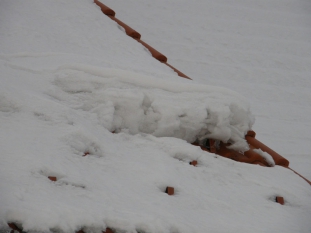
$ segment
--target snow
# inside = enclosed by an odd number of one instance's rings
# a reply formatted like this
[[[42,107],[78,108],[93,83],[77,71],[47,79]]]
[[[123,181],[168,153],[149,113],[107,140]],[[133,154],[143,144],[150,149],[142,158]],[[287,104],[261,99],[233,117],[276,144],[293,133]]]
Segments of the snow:
[[[54,84],[64,92],[53,90],[53,97],[66,102],[74,108],[97,114],[98,123],[110,131],[118,133],[126,129],[129,134],[145,133],[160,137],[177,137],[193,143],[199,137],[210,137],[232,143],[231,147],[243,151],[249,148],[244,136],[251,127],[253,120],[246,100],[238,94],[226,89],[189,83],[185,84],[180,84],[165,80],[159,83],[158,79],[139,75],[135,73],[124,72],[117,70],[104,70],[88,66],[68,66],[72,69],[67,71],[65,77],[57,78]],[[91,76],[86,79],[86,74],[96,75],[99,79]],[[76,73],[77,69],[83,73]],[[63,92],[70,94],[66,96]]]
[[[311,45],[310,40],[311,36],[310,15],[311,4],[307,1],[278,0],[268,1],[241,0],[231,1],[222,0],[218,1],[204,1],[200,0],[188,1],[182,0],[171,2],[160,0],[153,2],[141,0],[129,0],[125,2],[118,0],[106,0],[105,3],[115,11],[117,17],[125,22],[141,34],[144,41],[148,43],[168,57],[168,63],[179,69],[189,77],[202,84],[215,85],[229,88],[245,96],[250,102],[252,113],[256,118],[256,122],[253,127],[258,139],[289,160],[293,168],[311,180],[309,143],[311,139],[310,106]]]
[[[310,122],[308,115],[310,60],[308,13],[309,3],[286,1],[285,5],[278,0],[261,2],[240,0],[235,2],[214,1],[130,1],[108,0],[104,2],[115,10],[118,17],[143,35],[142,39],[169,57],[169,63],[195,80],[181,79],[168,67],[153,59],[143,46],[127,36],[117,24],[101,13],[100,9],[90,0],[76,0],[58,1],[46,0],[16,1],[2,0],[0,4],[0,64],[1,74],[0,97],[0,137],[1,147],[0,178],[0,230],[8,231],[7,222],[16,222],[29,232],[74,232],[82,229],[86,232],[100,232],[109,227],[118,232],[283,232],[311,232],[311,190],[308,184],[290,170],[277,166],[270,168],[236,162],[204,151],[190,144],[197,138],[211,137],[233,143],[233,148],[242,151],[248,148],[243,136],[250,129],[255,129],[258,138],[286,157],[305,175],[310,179],[308,146]],[[175,187],[175,194],[171,197],[164,192],[167,186]],[[283,196],[286,202],[283,206],[275,202],[275,196]],[[188,163],[194,160],[198,161],[196,168]],[[258,152],[272,163],[266,153]],[[57,177],[57,182],[49,180],[49,176]]]
[[[275,162],[272,157],[272,156],[265,152],[260,149],[254,149],[253,151],[255,152],[264,158],[270,166],[275,166]]]

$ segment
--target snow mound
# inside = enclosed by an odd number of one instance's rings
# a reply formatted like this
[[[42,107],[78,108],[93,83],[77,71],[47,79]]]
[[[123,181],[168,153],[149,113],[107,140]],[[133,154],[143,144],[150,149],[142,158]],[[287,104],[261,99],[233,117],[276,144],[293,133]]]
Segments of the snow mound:
[[[96,116],[98,124],[113,132],[127,132],[131,134],[145,133],[160,137],[176,137],[190,142],[194,142],[197,138],[208,137],[232,143],[232,148],[243,151],[249,149],[244,137],[253,124],[253,118],[246,100],[238,94],[224,88],[203,85],[178,83],[145,76],[132,72],[113,69],[102,69],[95,67],[83,65],[62,66],[54,81],[57,88],[52,91],[53,97],[59,99],[69,107],[87,112]]]

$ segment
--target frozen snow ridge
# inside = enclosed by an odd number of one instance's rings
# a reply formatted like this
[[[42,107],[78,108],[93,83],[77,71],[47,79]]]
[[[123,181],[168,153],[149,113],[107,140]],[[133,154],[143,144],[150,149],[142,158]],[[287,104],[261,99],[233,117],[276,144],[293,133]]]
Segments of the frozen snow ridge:
[[[145,133],[160,137],[176,137],[192,143],[198,138],[207,137],[232,143],[231,148],[241,151],[249,150],[244,136],[253,124],[253,117],[250,112],[247,102],[242,96],[227,89],[223,88],[193,84],[180,84],[169,81],[159,80],[133,73],[116,70],[110,70],[84,65],[63,66],[54,82],[57,88],[53,92],[52,97],[60,100],[69,107],[89,112],[97,116],[98,124],[113,132],[126,132],[132,134]]]

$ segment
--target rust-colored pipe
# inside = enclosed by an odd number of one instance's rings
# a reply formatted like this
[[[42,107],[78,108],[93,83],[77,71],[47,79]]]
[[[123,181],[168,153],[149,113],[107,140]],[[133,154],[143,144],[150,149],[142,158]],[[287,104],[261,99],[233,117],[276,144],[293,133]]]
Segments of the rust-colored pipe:
[[[251,164],[255,164],[268,167],[270,166],[264,158],[257,153],[253,151],[254,147],[250,147],[250,150],[244,152],[244,154],[228,148],[228,146],[231,144],[220,142],[218,146],[216,148],[215,140],[211,139],[209,139],[209,144],[210,148],[209,149],[206,147],[201,145],[201,146],[197,143],[192,143],[192,145],[200,146],[202,150],[212,153],[231,159],[235,161],[247,163]]]
[[[236,161],[241,162],[252,164],[257,164],[262,166],[266,166],[268,167],[269,165],[260,155],[256,153],[251,149],[247,151],[243,154],[233,150],[226,147],[229,145],[222,142],[220,142],[219,147],[218,149],[217,147],[216,154],[217,154],[224,157],[229,158]]]
[[[164,63],[171,68],[181,77],[192,80],[192,79],[187,76],[178,70],[174,67],[167,63]]]
[[[311,185],[311,181],[304,177],[300,174],[294,170],[288,167],[288,169],[289,169],[302,178]]]
[[[257,149],[261,149],[262,151],[266,152],[271,155],[274,160],[276,165],[287,167],[289,166],[289,161],[271,149],[256,139],[255,140],[255,135],[253,131],[250,131],[245,137],[245,138],[249,144]]]
[[[113,20],[116,21],[118,24],[124,28],[127,35],[135,39],[140,39],[141,37],[141,35],[135,30],[130,27],[129,26],[118,19],[112,16],[108,16]]]
[[[230,144],[228,144],[221,142],[217,148],[215,146],[215,141],[211,139],[210,140],[210,150],[205,147],[200,145],[196,143],[192,143],[192,145],[199,146],[200,146],[202,150],[220,155],[220,156],[228,158],[238,162],[242,162],[252,164],[256,164],[262,166],[270,167],[270,166],[265,159],[255,152],[253,151],[254,147],[250,144],[250,150],[247,151],[243,154],[233,150],[226,147]],[[304,177],[300,174],[287,166],[284,166],[287,168],[294,172],[294,173],[298,175],[311,185],[311,181]],[[250,137],[255,135],[254,131],[253,133]]]
[[[98,0],[94,0],[94,3],[98,5],[101,9],[101,10],[105,15],[114,17],[115,16],[115,12],[110,8],[105,5],[99,1]]]
[[[163,63],[166,63],[167,61],[167,57],[165,56],[161,53],[156,50],[152,47],[146,43],[139,39],[136,40],[149,50],[154,58]]]
[[[254,162],[250,162],[253,164],[257,164],[261,165],[263,164],[265,166],[269,167],[272,165],[268,164],[268,163],[263,157],[254,151],[255,148],[253,147],[251,145],[249,150],[244,152],[244,155],[249,158],[249,159]]]

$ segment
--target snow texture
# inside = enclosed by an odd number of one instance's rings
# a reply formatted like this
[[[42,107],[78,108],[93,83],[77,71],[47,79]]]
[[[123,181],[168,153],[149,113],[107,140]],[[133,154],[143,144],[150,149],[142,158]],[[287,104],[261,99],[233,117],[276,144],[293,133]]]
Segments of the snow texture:
[[[207,137],[233,143],[231,147],[243,151],[249,148],[244,136],[251,127],[253,120],[246,100],[239,95],[227,89],[203,85],[178,83],[165,80],[161,82],[157,79],[132,73],[115,70],[105,70],[89,66],[78,65],[76,66],[62,66],[66,71],[66,76],[61,73],[54,83],[63,92],[53,91],[53,97],[61,100],[73,108],[92,113],[97,115],[98,124],[103,126],[110,131],[118,133],[125,130],[131,134],[145,133],[160,137],[174,137],[183,139],[189,142],[193,142],[198,138]]]
[[[152,58],[143,46],[125,35],[124,30],[103,14],[91,0],[72,0],[62,1],[42,0],[18,1],[2,0],[0,4],[0,68],[1,72],[0,97],[0,140],[1,146],[0,169],[0,231],[9,232],[7,222],[15,222],[27,232],[64,232],[72,233],[82,229],[86,232],[101,232],[108,226],[116,232],[172,233],[201,232],[260,232],[309,233],[311,228],[311,188],[305,181],[288,169],[278,166],[270,168],[236,162],[204,151],[190,144],[197,138],[212,137],[232,144],[233,148],[244,152],[248,147],[243,135],[254,125],[254,116],[264,119],[273,111],[284,108],[287,99],[278,102],[277,108],[269,101],[281,95],[282,91],[274,93],[270,91],[285,73],[298,75],[297,90],[306,90],[300,95],[291,91],[291,107],[308,95],[309,80],[305,79],[310,73],[308,66],[310,46],[303,31],[310,32],[310,25],[298,26],[306,15],[294,2],[279,5],[279,0],[259,3],[255,1],[219,2],[197,0],[193,2],[143,1],[104,1],[117,12],[117,16],[146,36],[155,38],[151,46],[158,47],[161,41],[167,40],[162,50],[167,52],[175,66],[191,76],[195,81],[180,78],[168,67]],[[289,114],[274,127],[278,114],[266,120],[268,126],[262,129],[269,141],[280,126],[290,127],[296,114]],[[267,54],[260,52],[250,64],[248,58],[258,52],[253,46],[256,41],[262,41],[271,51],[272,63],[265,61]],[[253,86],[255,81],[249,78],[251,74],[262,75],[264,69],[275,70],[276,76],[270,81],[263,74],[262,89]],[[292,133],[294,142],[301,140],[295,132],[311,122],[302,116],[295,121],[302,121]],[[306,47],[287,47],[287,42],[275,43],[281,31],[293,45],[302,44]],[[299,56],[300,60],[288,66],[280,58],[281,48],[287,48],[285,59],[292,62]],[[232,25],[225,25],[229,20],[242,26],[238,35]],[[171,197],[164,192],[167,186],[175,187],[175,194]],[[268,25],[269,19],[276,19],[275,26],[279,31],[275,32]],[[275,202],[275,196],[283,196],[286,202],[283,206]],[[265,40],[261,34],[268,26],[270,38]],[[255,103],[256,114],[252,114],[248,101]],[[217,45],[210,45],[209,37],[220,40]],[[254,91],[253,99],[248,100],[239,93],[246,95]],[[272,164],[271,156],[259,151],[262,156]],[[300,147],[296,155],[305,155],[305,147]],[[186,64],[185,60],[196,54],[198,58]],[[255,38],[248,44],[247,31]],[[249,75],[236,77],[242,71],[249,71]],[[210,54],[204,54],[204,45],[209,46]],[[282,14],[296,20],[291,21],[286,18],[277,18]],[[180,44],[184,49],[171,54]],[[258,17],[265,9],[270,9],[265,16]],[[194,160],[199,161],[196,167],[188,164]],[[233,40],[229,45],[225,40],[227,35]],[[204,9],[214,10],[212,14],[205,14]],[[288,139],[287,135],[280,138],[280,143]],[[286,28],[279,28],[281,23],[286,23]],[[285,85],[294,82],[289,77]],[[171,24],[165,24],[165,19],[170,19]],[[304,9],[310,9],[310,5],[306,3]],[[170,49],[165,49],[170,39]],[[57,177],[55,182],[47,177]],[[257,111],[262,104],[260,115]]]
[[[311,3],[307,1],[277,0],[266,0],[262,1],[246,0],[227,1],[229,0],[209,1],[196,0],[192,1],[181,0],[172,2],[162,0],[152,1],[138,0],[105,0],[105,4],[112,8],[117,13],[117,17],[125,22],[140,33],[144,41],[148,43],[168,57],[168,62],[198,83],[226,87],[238,92],[247,98],[251,105],[252,112],[256,117],[256,122],[252,129],[257,133],[258,139],[289,160],[292,167],[311,180],[311,160],[310,156],[311,126],[310,118],[311,112],[310,104],[311,48]]]
[[[271,166],[275,166],[275,163],[272,157],[272,156],[265,152],[260,149],[254,149],[253,151],[257,153],[265,159],[267,163]]]

